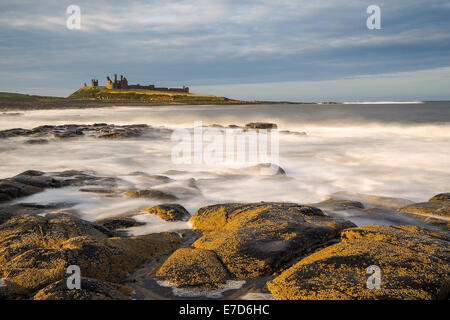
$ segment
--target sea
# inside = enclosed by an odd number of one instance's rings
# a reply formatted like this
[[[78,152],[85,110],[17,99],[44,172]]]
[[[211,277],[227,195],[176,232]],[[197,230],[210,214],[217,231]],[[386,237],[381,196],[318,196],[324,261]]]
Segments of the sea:
[[[327,104],[208,105],[200,106],[180,105],[158,106],[114,106],[101,108],[36,110],[0,114],[0,130],[15,128],[29,129],[42,125],[107,123],[119,125],[146,124],[158,129],[138,138],[109,140],[87,137],[59,140],[50,139],[48,144],[36,145],[24,144],[25,136],[0,140],[0,178],[7,178],[30,169],[52,172],[75,169],[87,171],[100,176],[114,176],[121,180],[118,187],[144,189],[146,184],[137,178],[136,172],[152,175],[163,175],[171,178],[172,182],[154,188],[177,194],[180,202],[192,215],[202,206],[218,203],[276,201],[310,204],[322,201],[337,193],[359,194],[399,198],[422,203],[438,193],[450,192],[450,102],[399,102]],[[251,122],[276,123],[279,133],[276,137],[277,163],[287,176],[269,176],[248,168],[255,164],[244,161],[174,161],[174,149],[180,142],[171,132],[180,133],[192,137],[196,128],[213,129],[220,134],[241,128],[227,129],[229,125],[242,126]],[[85,220],[94,220],[122,214],[158,204],[157,200],[130,199],[123,197],[114,198],[96,194],[82,193],[71,187],[45,191],[16,201],[45,204],[64,201],[71,202]],[[147,225],[131,230],[134,235],[188,228],[188,222],[167,223],[154,216],[143,214],[137,217]],[[363,222],[354,220],[359,224],[390,224],[378,217],[368,217]],[[203,151],[207,149],[207,142],[203,141]]]

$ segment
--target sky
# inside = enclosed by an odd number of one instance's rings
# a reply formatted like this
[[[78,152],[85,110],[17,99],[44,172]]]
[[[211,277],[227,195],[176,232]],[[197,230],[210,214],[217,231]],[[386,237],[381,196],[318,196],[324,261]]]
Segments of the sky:
[[[0,91],[62,96],[66,96],[95,77],[104,86],[106,75],[124,74],[130,83],[153,84],[160,86],[190,86],[192,92],[213,94],[242,99],[306,101],[351,101],[450,100],[450,1],[446,0],[269,0],[172,0],[132,1],[99,0],[93,1],[67,0],[51,1],[16,0],[0,2]],[[381,10],[381,30],[371,30],[366,27],[367,9],[371,5],[378,5]],[[81,8],[81,28],[71,30],[65,25],[69,16],[66,11],[71,4]]]

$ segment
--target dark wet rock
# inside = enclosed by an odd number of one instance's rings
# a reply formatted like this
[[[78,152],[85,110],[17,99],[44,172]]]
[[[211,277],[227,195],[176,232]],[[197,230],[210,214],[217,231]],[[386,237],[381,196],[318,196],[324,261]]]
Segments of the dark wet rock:
[[[152,128],[145,124],[127,125],[122,126],[102,123],[96,123],[98,124],[88,125],[69,124],[53,126],[55,125],[45,125],[34,128],[30,130],[19,128],[11,129],[0,131],[0,138],[7,138],[19,136],[27,136],[42,137],[47,135],[51,135],[58,139],[76,138],[84,135],[91,136],[95,136],[101,138],[117,139],[138,137],[150,130],[161,133],[163,129]]]
[[[46,175],[42,172],[30,170],[25,172],[24,172],[11,178],[12,181],[35,187],[42,188],[58,188],[62,186],[61,181],[56,179],[51,176]]]
[[[66,280],[57,281],[42,289],[34,295],[33,299],[36,300],[128,300],[131,293],[129,289],[123,286],[120,286],[116,284],[104,282],[93,279],[81,278],[81,288],[71,290],[67,288]]]
[[[283,130],[278,132],[281,134],[288,135],[305,136],[307,135],[306,132],[300,132],[287,130]]]
[[[141,226],[145,224],[146,223],[139,222],[134,219],[130,217],[124,217],[120,216],[122,217],[113,217],[101,219],[96,221],[96,223],[101,225],[109,229],[114,231],[118,229],[124,229],[132,227]]]
[[[178,204],[163,204],[155,206],[145,209],[146,212],[156,215],[162,219],[168,221],[180,221],[189,220],[190,216],[189,212],[182,206]]]
[[[216,255],[213,251],[199,249],[181,248],[176,251],[160,266],[156,272],[156,276],[161,279],[165,280],[179,287],[193,286],[214,288],[223,285],[226,281],[227,273],[225,269],[218,259]]]
[[[318,251],[306,257],[271,281],[267,285],[271,293],[279,299],[286,299],[297,300],[312,299],[316,300],[341,299],[447,299],[450,291],[450,238],[446,235],[411,226],[400,226],[392,227],[370,225],[362,227],[344,230],[341,235],[342,241]],[[381,289],[367,289],[367,268],[373,265],[378,266],[381,271]]]
[[[364,205],[360,202],[357,201],[345,200],[328,199],[326,200],[312,205],[314,205],[320,207],[328,208],[332,208],[334,210],[338,211],[352,209],[364,209]]]
[[[139,130],[118,128],[116,129],[106,129],[102,130],[98,136],[98,138],[117,139],[123,138],[138,137],[142,134]]]
[[[236,125],[230,124],[229,126],[228,124],[226,128],[233,129],[244,129],[243,127]]]
[[[114,177],[107,177],[97,176],[93,174],[83,172],[75,170],[68,170],[61,172],[57,172],[51,173],[51,176],[61,181],[62,186],[75,186],[79,187],[84,186],[101,186],[102,188],[99,187],[98,189],[110,189],[116,186],[118,179]]]
[[[37,144],[47,144],[50,142],[46,139],[30,139],[23,142],[26,144],[36,145]]]
[[[41,204],[22,202],[23,203],[4,204],[0,206],[0,212],[10,213],[10,215],[25,214],[39,215],[48,214],[55,212],[61,212],[64,210],[73,210],[69,209],[75,205],[76,203],[64,202]]]
[[[17,198],[31,195],[45,190],[41,187],[39,187],[22,183],[17,181],[15,181],[11,178],[7,179],[0,179],[0,202],[9,201]]]
[[[138,137],[142,135],[151,128],[145,124],[138,124],[136,125],[131,125],[117,126],[113,125],[101,127],[102,126],[94,127],[98,134],[98,138],[114,139],[131,138]]]
[[[81,171],[75,170],[67,170],[60,172],[59,172],[55,174],[59,177],[66,177],[83,176],[87,176],[89,175]]]
[[[124,194],[128,197],[133,198],[139,198],[152,199],[166,201],[173,201],[178,200],[178,197],[170,193],[158,190],[149,189],[147,190],[132,191],[128,191]]]
[[[214,251],[231,274],[238,278],[242,278],[269,275],[283,267],[293,259],[300,257],[336,238],[343,229],[356,226],[352,223],[341,219],[335,219],[325,216],[320,209],[296,204],[284,203],[256,203],[252,204],[229,204],[217,205],[201,208],[190,220],[194,228],[204,232],[204,235],[193,244],[194,248]]]
[[[82,186],[93,185],[112,188],[111,187],[115,187],[118,179],[111,177],[100,177],[83,173],[75,170],[71,170],[60,172],[47,173],[34,170],[28,170],[13,177],[5,179],[0,179],[0,202],[4,202],[27,196],[41,192],[48,188],[59,188],[67,186]]]
[[[308,204],[317,207],[323,210],[328,216],[335,217],[342,217],[344,216],[359,226],[364,225],[378,223],[382,225],[408,225],[426,227],[431,229],[442,230],[447,230],[449,226],[449,222],[442,219],[436,219],[429,216],[422,216],[405,212],[401,212],[389,206],[390,200],[388,199],[383,199],[384,206],[374,207],[369,204],[366,208],[361,202],[352,200],[338,200],[333,198],[319,203]],[[394,198],[395,204],[397,199]]]
[[[8,210],[2,210],[0,207],[0,224],[2,224],[6,221],[10,219],[13,215],[13,213]]]
[[[31,131],[34,133],[47,133],[54,129],[57,126],[51,125],[44,125],[36,127]]]
[[[258,122],[253,122],[245,125],[245,128],[248,129],[276,129],[277,127],[278,126],[274,123]]]
[[[81,188],[77,191],[88,193],[105,194],[113,194],[115,191],[109,188],[87,187],[89,188]]]
[[[9,138],[19,136],[28,136],[32,134],[33,132],[30,130],[28,130],[20,128],[12,128],[14,129],[9,129],[1,131],[0,132],[0,138]]]
[[[263,164],[258,164],[247,168],[244,170],[252,174],[269,175],[286,176],[286,173],[284,169],[279,166],[275,164],[269,163],[261,163]]]
[[[437,195],[436,195],[432,197],[429,201],[430,202],[450,202],[450,193],[442,193]]]
[[[397,209],[414,203],[413,201],[406,199],[400,198],[371,195],[341,191],[342,192],[337,192],[332,194],[330,198],[337,200],[349,200],[363,202],[370,205],[378,207],[383,207],[391,209]]]
[[[85,135],[81,129],[74,129],[72,130],[68,130],[60,132],[53,132],[53,136],[58,139],[74,138],[77,137]]]
[[[72,217],[45,217],[29,215],[18,215],[4,221],[0,228],[0,278],[4,278],[7,285],[0,291],[0,298],[26,298],[33,297],[39,290],[43,289],[56,282],[66,278],[66,270],[69,265],[79,265],[83,277],[94,279],[104,282],[118,283],[130,272],[141,264],[161,256],[169,254],[179,247],[181,237],[172,233],[164,233],[133,237],[117,237],[108,229],[101,225],[85,221]]]
[[[153,186],[170,183],[171,182],[176,181],[166,176],[160,175],[150,175],[143,173],[141,175],[140,173],[138,180],[144,182]]]
[[[46,210],[44,213],[45,217],[49,218],[53,218],[68,217],[81,218],[81,215],[79,211],[75,209],[71,208],[60,208],[62,209],[58,209]]]

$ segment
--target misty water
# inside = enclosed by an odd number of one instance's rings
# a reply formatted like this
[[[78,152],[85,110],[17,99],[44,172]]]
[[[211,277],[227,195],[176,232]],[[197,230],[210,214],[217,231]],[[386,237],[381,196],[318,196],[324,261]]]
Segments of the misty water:
[[[138,179],[134,172],[138,171],[153,175],[164,175],[174,179],[170,183],[151,187],[177,194],[179,201],[191,214],[204,205],[229,202],[285,201],[306,204],[316,203],[339,191],[400,198],[417,202],[426,201],[435,194],[450,191],[450,102],[434,102],[420,104],[282,105],[121,107],[82,109],[24,111],[19,114],[0,115],[0,130],[15,128],[31,129],[40,125],[109,123],[114,124],[146,124],[163,129],[157,133],[151,132],[139,138],[108,140],[85,137],[61,140],[50,140],[49,144],[37,145],[24,144],[24,136],[0,140],[0,178],[6,178],[30,169],[52,172],[72,169],[89,171],[102,176],[120,177],[120,187],[147,188],[146,182]],[[306,133],[308,135],[280,134],[280,165],[285,171],[288,177],[268,176],[246,171],[243,163],[204,164],[200,165],[174,164],[171,159],[171,151],[175,144],[168,129],[192,129],[196,121],[202,121],[203,125],[217,124],[225,126],[232,124],[242,126],[249,122],[260,121],[276,123],[279,129]],[[93,220],[121,214],[158,204],[158,201],[106,197],[98,194],[82,193],[74,187],[50,190],[19,200],[20,202],[47,203],[66,201],[73,202],[83,218]],[[134,234],[182,229],[188,227],[186,222],[167,223],[154,216],[141,214],[136,219],[147,222],[146,226],[133,229]],[[358,225],[370,223],[391,224],[377,217],[354,218]],[[343,216],[352,219],[351,215],[343,212]]]

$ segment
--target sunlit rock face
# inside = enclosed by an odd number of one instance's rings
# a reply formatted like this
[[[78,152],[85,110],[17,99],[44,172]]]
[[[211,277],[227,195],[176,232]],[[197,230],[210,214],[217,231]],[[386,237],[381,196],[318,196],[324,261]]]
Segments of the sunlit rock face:
[[[448,233],[433,232],[416,227],[408,226],[400,226],[392,227],[369,225],[359,228],[353,228],[344,230],[341,235],[341,242],[322,249],[306,257],[271,281],[267,285],[272,294],[281,299],[301,300],[310,299],[402,299],[446,299],[450,291],[450,238]],[[379,288],[368,288],[369,275],[366,268],[374,265],[380,269],[380,277]]]
[[[320,209],[289,203],[256,203],[252,204],[224,204],[200,208],[190,221],[195,229],[203,231],[204,235],[193,244],[194,248],[214,251],[232,275],[238,278],[254,277],[268,275],[276,271],[286,263],[303,255],[337,237],[341,230],[355,225],[348,221],[328,217],[324,215]]]

